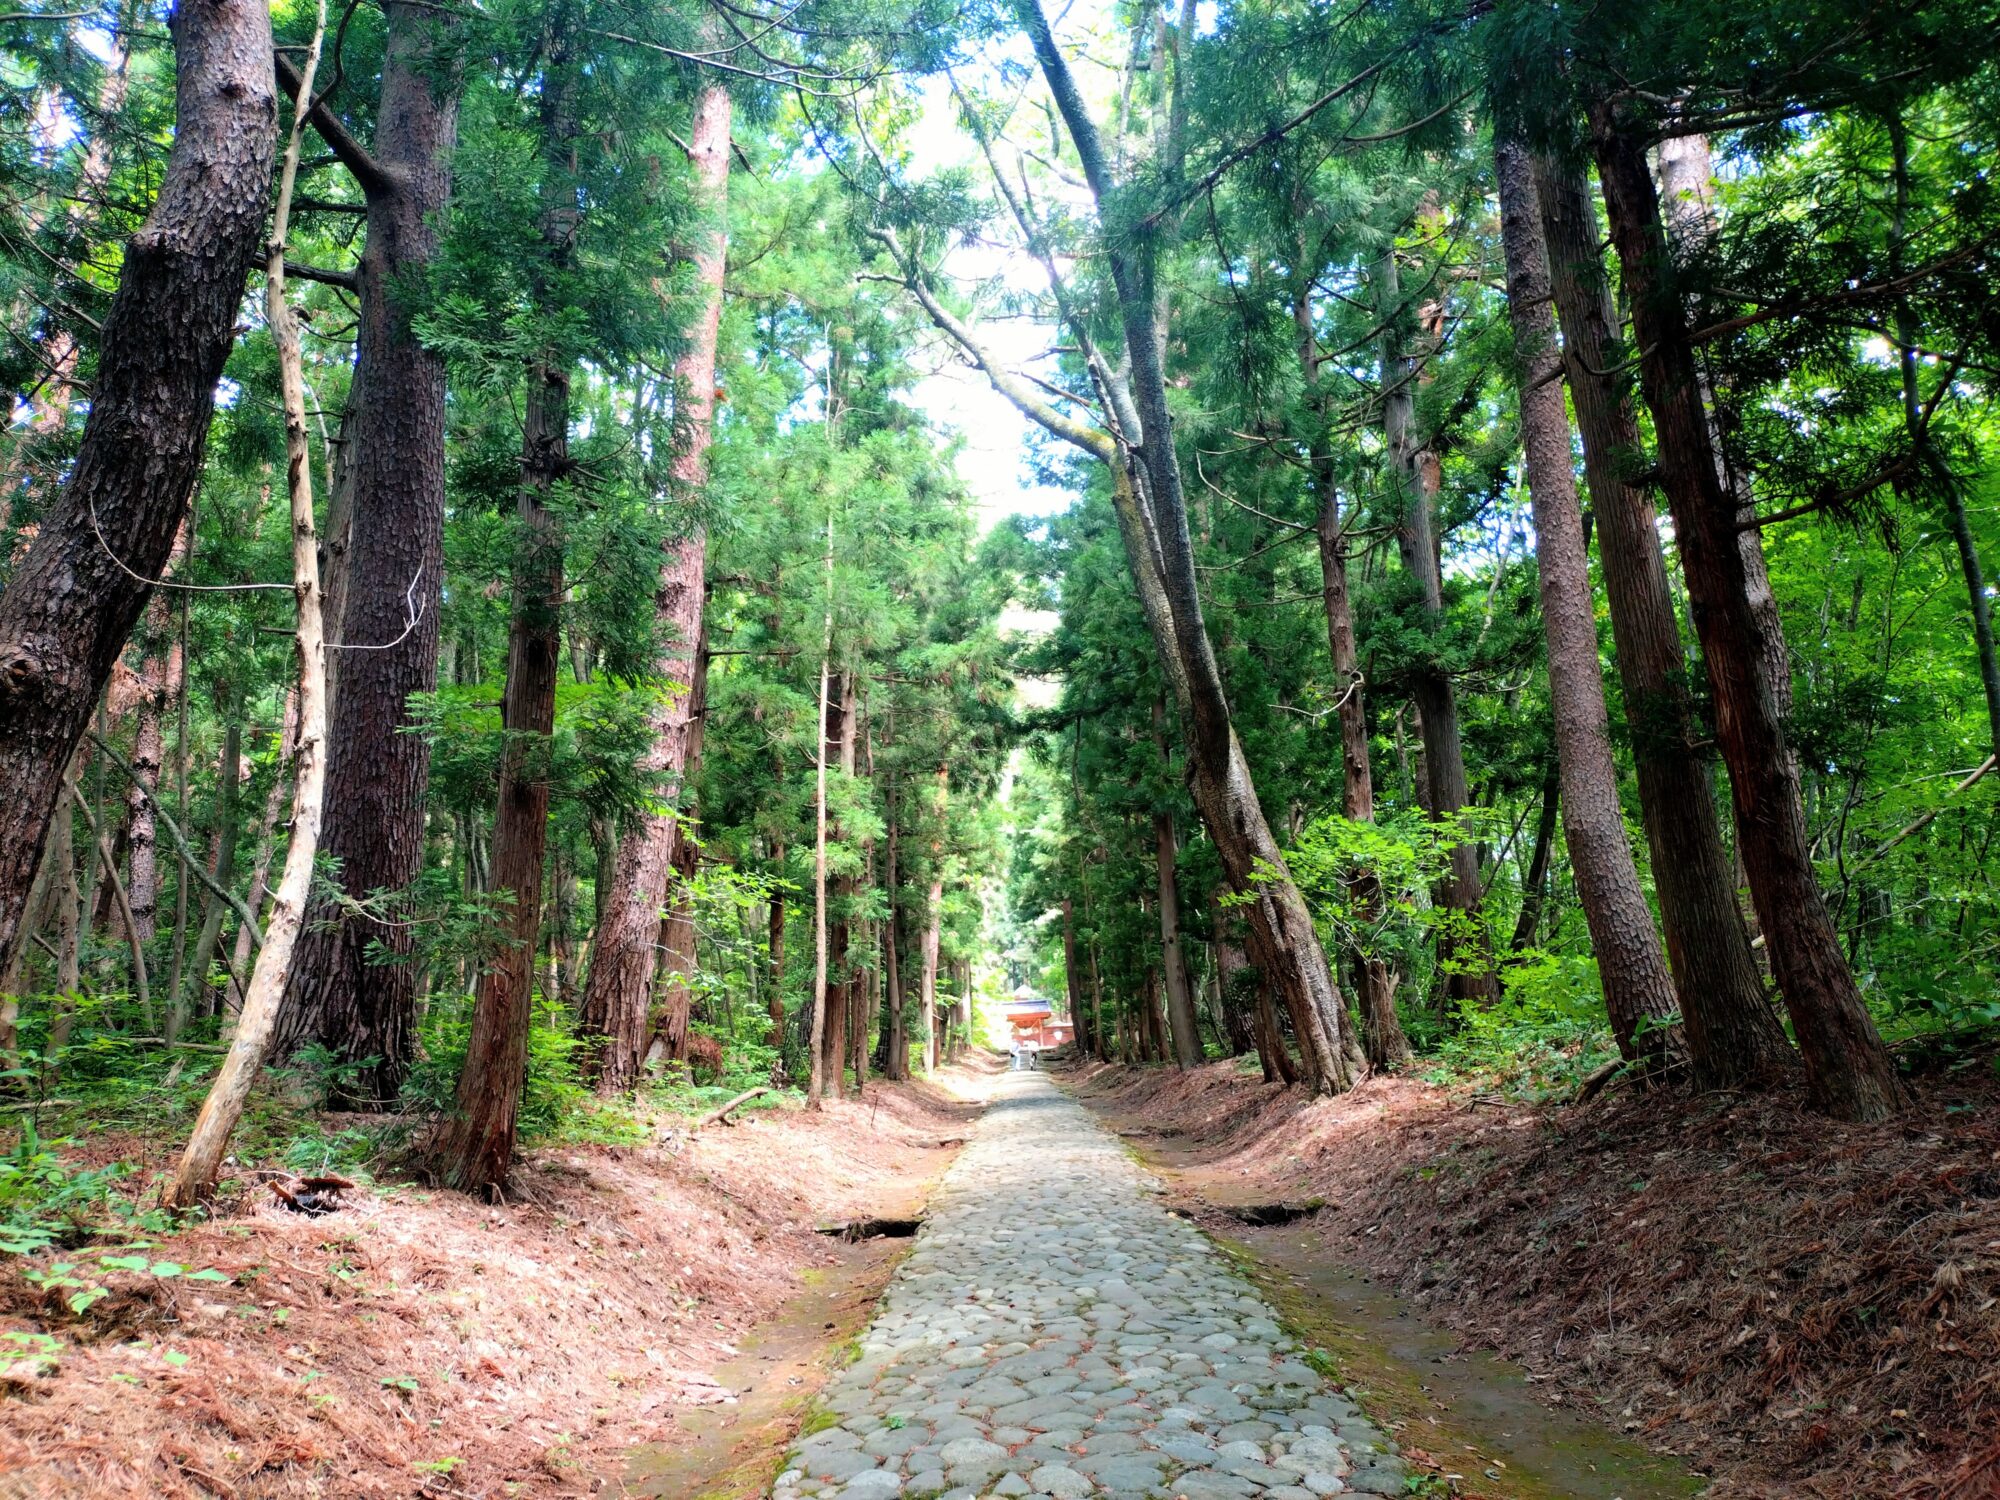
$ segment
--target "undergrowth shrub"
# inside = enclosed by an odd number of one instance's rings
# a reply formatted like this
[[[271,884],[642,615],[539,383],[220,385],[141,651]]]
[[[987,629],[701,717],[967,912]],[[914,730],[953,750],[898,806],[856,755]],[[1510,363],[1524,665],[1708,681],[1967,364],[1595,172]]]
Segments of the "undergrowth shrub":
[[[1493,1004],[1462,1003],[1455,1028],[1437,1038],[1432,1080],[1490,1079],[1502,1092],[1534,1100],[1573,1094],[1590,1072],[1618,1055],[1606,1018],[1596,959],[1584,954],[1527,949],[1510,954],[1500,969],[1503,997]]]
[[[594,1105],[594,1097],[580,1079],[582,1041],[570,1029],[562,1010],[538,997],[534,1004],[529,1034],[526,1073],[519,1113],[519,1133],[524,1146],[559,1138],[568,1122]],[[422,1021],[420,1057],[406,1081],[401,1102],[402,1112],[421,1117],[448,1115],[456,1109],[456,1089],[470,1040],[473,996],[463,995],[435,1000]]]

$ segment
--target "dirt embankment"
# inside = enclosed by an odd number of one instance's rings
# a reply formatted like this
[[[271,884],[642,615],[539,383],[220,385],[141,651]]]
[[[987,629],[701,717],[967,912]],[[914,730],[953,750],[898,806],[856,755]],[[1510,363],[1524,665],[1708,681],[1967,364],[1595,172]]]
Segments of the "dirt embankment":
[[[1317,1102],[1217,1064],[1187,1074],[1094,1067],[1069,1070],[1070,1087],[1172,1170],[1182,1190],[1217,1204],[1318,1196],[1328,1201],[1311,1223],[1328,1256],[1389,1281],[1426,1316],[1525,1365],[1549,1401],[1582,1409],[1717,1478],[1710,1495],[1973,1500],[2000,1495],[2000,1085],[1990,1055],[1919,1081],[1920,1107],[1888,1125],[1850,1128],[1807,1113],[1791,1098],[1622,1094],[1581,1107],[1527,1108],[1401,1079],[1373,1079],[1343,1098]]]
[[[499,1497],[618,1493],[625,1454],[637,1446],[675,1443],[687,1413],[730,1396],[710,1375],[736,1354],[735,1341],[845,1252],[814,1226],[909,1203],[948,1163],[975,1107],[947,1088],[871,1085],[867,1099],[811,1115],[795,1110],[744,1113],[741,1123],[642,1147],[570,1146],[535,1153],[518,1174],[514,1202],[496,1207],[406,1184],[356,1192],[344,1211],[309,1219],[248,1195],[199,1228],[158,1240],[147,1253],[227,1280],[114,1276],[115,1291],[77,1318],[22,1279],[20,1262],[0,1265],[0,1371],[22,1352],[51,1352],[39,1370],[18,1363],[0,1391],[0,1500],[52,1497]]]

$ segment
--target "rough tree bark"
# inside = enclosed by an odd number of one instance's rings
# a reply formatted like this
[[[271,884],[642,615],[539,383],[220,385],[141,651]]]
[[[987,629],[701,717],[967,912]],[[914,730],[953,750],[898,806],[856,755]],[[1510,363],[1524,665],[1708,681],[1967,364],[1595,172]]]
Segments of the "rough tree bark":
[[[673,844],[670,902],[661,921],[659,1002],[654,1030],[665,1042],[665,1056],[674,1061],[687,1062],[697,953],[692,887],[699,861],[699,844],[689,823],[677,819]],[[708,677],[711,661],[705,629],[700,629],[689,691],[691,724],[684,738],[683,786],[690,784],[699,770],[706,724]]]
[[[1530,160],[1520,143],[1501,137],[1494,145],[1522,442],[1536,536],[1539,587],[1547,649],[1552,719],[1560,769],[1560,806],[1566,844],[1598,967],[1613,1032],[1623,1058],[1656,1067],[1681,1063],[1686,1045],[1673,1020],[1680,1008],[1625,830],[1600,671],[1594,600],[1573,467],[1571,434],[1562,391],[1549,277]]]
[[[1563,361],[1582,443],[1618,669],[1631,733],[1638,795],[1669,960],[1682,1003],[1684,1029],[1697,1083],[1723,1088],[1778,1074],[1790,1065],[1792,1050],[1767,999],[1736,901],[1733,862],[1725,849],[1711,775],[1696,746],[1707,736],[1696,719],[1653,500],[1643,473],[1647,468],[1628,378],[1617,376],[1627,359],[1600,248],[1600,227],[1582,164],[1542,155],[1534,163],[1537,194],[1563,339]]]
[[[126,244],[117,293],[104,325],[88,420],[70,477],[0,599],[0,970],[20,938],[21,916],[62,787],[55,769],[67,764],[170,552],[201,466],[218,377],[234,336],[237,313],[264,223],[277,135],[268,8],[251,0],[186,0],[173,11],[177,125],[158,196],[146,221]]]
[[[340,654],[334,660],[323,845],[349,898],[391,893],[384,919],[327,906],[316,912],[293,971],[280,1033],[281,1048],[316,1040],[353,1067],[340,1102],[377,1108],[397,1098],[413,1055],[417,973],[411,963],[376,961],[371,945],[399,958],[411,952],[410,932],[393,905],[421,871],[430,751],[426,739],[412,730],[407,700],[436,687],[444,505],[445,370],[443,356],[423,347],[409,324],[413,309],[406,293],[434,258],[450,193],[450,162],[456,139],[458,81],[448,65],[450,18],[422,0],[385,0],[386,48],[372,153],[360,146],[324,106],[308,118],[365,192],[366,239],[355,274],[359,297],[356,361],[343,433],[349,538],[340,571],[344,603],[327,628]],[[296,77],[280,58],[279,79],[296,96]]]
[[[292,188],[295,181],[303,122],[296,118],[288,138],[266,266],[267,318],[278,353],[285,426],[296,611],[295,644],[298,661],[298,723],[291,839],[268,926],[224,1062],[206,1097],[163,1202],[170,1207],[189,1207],[211,1196],[230,1138],[272,1041],[312,882],[324,801],[326,711],[324,630],[298,322],[286,299],[284,260]],[[318,24],[303,72],[302,97],[309,97],[325,28],[325,2],[320,0]]]
[[[604,1039],[595,1063],[598,1088],[607,1093],[631,1088],[637,1080],[648,996],[655,967],[653,945],[674,862],[682,789],[687,785],[698,723],[693,686],[705,597],[706,532],[698,521],[664,547],[655,599],[655,620],[665,647],[655,670],[664,688],[649,716],[650,744],[639,770],[660,779],[660,805],[628,817],[621,833],[609,899],[595,935],[579,1025],[585,1034]],[[675,367],[674,480],[690,499],[698,499],[707,482],[725,265],[731,102],[726,87],[709,82],[698,93],[689,145],[695,190],[707,222],[692,258],[702,306]]]
[[[1591,140],[1603,184],[1611,233],[1632,314],[1642,387],[1658,433],[1660,470],[1675,525],[1693,617],[1714,699],[1717,741],[1730,774],[1739,846],[1777,981],[1792,1018],[1813,1105],[1844,1120],[1878,1120],[1903,1107],[1908,1096],[1864,1006],[1824,903],[1813,866],[1797,770],[1766,661],[1770,651],[1751,598],[1739,540],[1738,502],[1723,480],[1641,134],[1619,107],[1598,99],[1590,107]]]
[[[157,788],[164,760],[164,717],[167,705],[179,693],[185,659],[174,636],[166,594],[159,594],[149,603],[146,613],[147,631],[155,643],[140,667],[132,764],[138,778],[126,793],[131,906],[143,942],[151,943],[156,933],[159,884],[156,828],[152,797]],[[188,533],[185,521],[172,556],[185,556]]]

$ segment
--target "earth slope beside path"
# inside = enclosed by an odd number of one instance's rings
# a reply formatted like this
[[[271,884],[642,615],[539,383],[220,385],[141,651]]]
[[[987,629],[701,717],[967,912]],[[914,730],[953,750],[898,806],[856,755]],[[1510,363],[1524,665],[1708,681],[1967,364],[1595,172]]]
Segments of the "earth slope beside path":
[[[1168,1214],[1153,1197],[1160,1188],[1085,1111],[1037,1073],[1010,1074],[937,1193],[914,1250],[894,1278],[852,1364],[829,1385],[823,1404],[839,1424],[803,1439],[775,1485],[778,1500],[1014,1496],[1178,1496],[1190,1500],[1306,1500],[1349,1493],[1402,1494],[1405,1473],[1384,1435],[1305,1361],[1264,1302],[1196,1228]]]

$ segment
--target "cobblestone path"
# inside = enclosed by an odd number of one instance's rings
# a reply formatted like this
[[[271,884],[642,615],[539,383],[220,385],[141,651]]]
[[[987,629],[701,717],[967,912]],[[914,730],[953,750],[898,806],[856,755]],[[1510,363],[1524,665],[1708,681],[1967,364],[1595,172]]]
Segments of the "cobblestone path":
[[[1199,1231],[1157,1203],[1158,1186],[1085,1111],[1038,1073],[1005,1074],[996,1100],[938,1189],[915,1247],[891,1283],[856,1361],[833,1378],[823,1403],[838,1424],[804,1437],[775,1484],[777,1500],[873,1500],[1015,1496],[1299,1500],[1352,1493],[1403,1494],[1404,1470],[1383,1434],[1303,1360],[1264,1302]]]

